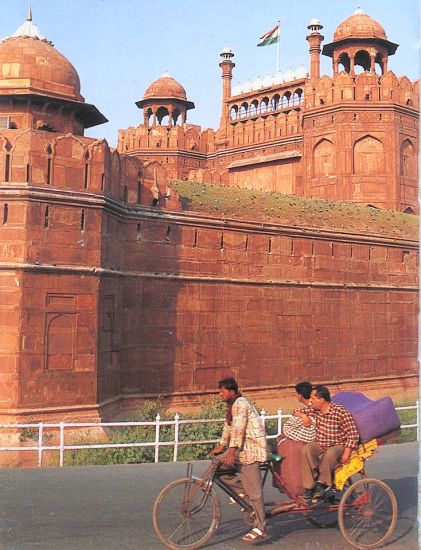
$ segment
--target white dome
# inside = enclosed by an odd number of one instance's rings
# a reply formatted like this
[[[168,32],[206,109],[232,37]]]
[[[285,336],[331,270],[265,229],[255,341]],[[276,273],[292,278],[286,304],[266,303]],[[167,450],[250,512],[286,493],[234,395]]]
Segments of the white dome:
[[[273,85],[274,81],[274,75],[270,74],[269,74],[264,78],[263,83],[264,87],[269,87]]]
[[[308,72],[306,68],[302,65],[300,65],[295,71],[295,76],[297,79],[302,78],[307,78],[309,73]]]
[[[262,79],[258,76],[254,82],[252,84],[252,90],[258,90],[263,87],[263,83]]]
[[[238,83],[233,87],[232,91],[232,95],[234,96],[238,95],[242,93],[242,85],[239,83]]]
[[[280,72],[277,72],[274,77],[274,83],[277,84],[281,84],[284,80],[284,73]]]
[[[309,27],[312,26],[319,26],[321,25],[320,20],[316,17],[315,17],[310,21],[309,26]]]
[[[294,70],[290,67],[284,74],[284,80],[285,82],[289,82],[293,80],[294,80],[295,74],[294,75]]]

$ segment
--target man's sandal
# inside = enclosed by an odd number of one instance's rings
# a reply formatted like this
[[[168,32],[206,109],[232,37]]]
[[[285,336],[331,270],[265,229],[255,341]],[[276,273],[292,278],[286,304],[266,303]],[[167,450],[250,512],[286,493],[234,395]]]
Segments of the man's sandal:
[[[242,538],[243,541],[249,542],[253,542],[264,539],[266,538],[267,534],[259,529],[259,528],[255,527],[249,532],[244,536]]]

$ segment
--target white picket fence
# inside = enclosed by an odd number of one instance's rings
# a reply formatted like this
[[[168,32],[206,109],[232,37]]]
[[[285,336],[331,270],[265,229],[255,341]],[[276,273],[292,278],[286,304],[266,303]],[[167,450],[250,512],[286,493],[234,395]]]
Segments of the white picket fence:
[[[172,420],[162,420],[158,413],[154,421],[90,423],[69,423],[65,422],[53,423],[45,422],[21,424],[0,424],[0,442],[3,434],[7,431],[18,431],[22,434],[30,434],[29,439],[34,439],[34,445],[16,446],[0,446],[0,451],[34,452],[38,453],[38,467],[42,467],[44,454],[53,451],[59,451],[59,466],[64,467],[64,456],[66,451],[74,451],[84,449],[102,449],[148,447],[154,448],[154,462],[159,463],[159,452],[162,447],[173,447],[173,462],[177,462],[179,447],[182,446],[217,443],[219,439],[185,441],[180,439],[180,430],[186,425],[212,423],[222,423],[224,419],[182,419],[177,412]],[[66,433],[72,432],[71,439],[75,439],[75,432],[93,428],[99,428],[105,431],[111,428],[127,428],[130,427],[155,427],[155,437],[153,441],[144,442],[75,444],[66,442]],[[276,414],[268,415],[263,409],[260,414],[265,424],[270,420],[276,420],[277,433],[273,435],[268,435],[266,439],[276,439],[277,435],[281,433],[283,421],[292,415],[283,413],[279,408]],[[418,399],[415,405],[402,407],[395,407],[397,411],[412,410],[416,411],[416,422],[411,424],[402,424],[401,429],[417,428],[417,441],[420,441],[420,403]],[[167,426],[174,426],[174,439],[170,441],[162,441],[161,428]],[[55,429],[58,436],[51,435]],[[55,439],[58,443],[51,443],[51,439]]]

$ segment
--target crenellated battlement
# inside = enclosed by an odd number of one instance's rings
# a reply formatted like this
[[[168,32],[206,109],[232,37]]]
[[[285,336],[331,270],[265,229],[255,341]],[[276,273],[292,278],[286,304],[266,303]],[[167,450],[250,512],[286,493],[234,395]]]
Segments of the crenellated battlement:
[[[307,81],[304,90],[305,100],[304,109],[319,109],[323,106],[335,104],[346,104],[350,102],[364,103],[367,107],[373,104],[378,104],[382,107],[399,105],[417,110],[419,109],[419,81],[410,81],[406,76],[398,77],[391,70],[382,76],[368,72],[360,73],[357,77],[343,71],[333,76],[323,76],[319,81]]]
[[[168,202],[165,197],[167,190],[167,174],[159,163],[141,161],[135,157],[120,153],[115,149],[109,147],[105,139],[94,139],[70,134],[59,135],[41,131],[27,129],[20,132],[16,130],[3,130],[0,134],[0,185],[38,187],[43,187],[53,190],[63,190],[67,192],[100,196],[133,206],[165,206]],[[172,208],[177,208],[175,203]]]

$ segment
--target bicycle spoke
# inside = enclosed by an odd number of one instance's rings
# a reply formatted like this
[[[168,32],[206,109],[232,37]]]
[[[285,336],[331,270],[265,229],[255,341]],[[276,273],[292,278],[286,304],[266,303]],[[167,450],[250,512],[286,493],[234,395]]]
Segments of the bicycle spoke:
[[[351,486],[346,492],[340,504],[339,513],[339,523],[342,532],[347,541],[357,548],[374,548],[387,541],[393,531],[396,522],[397,514],[396,500],[390,488],[382,481],[365,479]]]
[[[188,478],[173,482],[162,490],[155,503],[153,514],[154,527],[161,541],[171,548],[190,549],[196,549],[203,545],[212,535],[217,527],[220,515],[219,499],[212,489],[206,489],[202,481]]]

